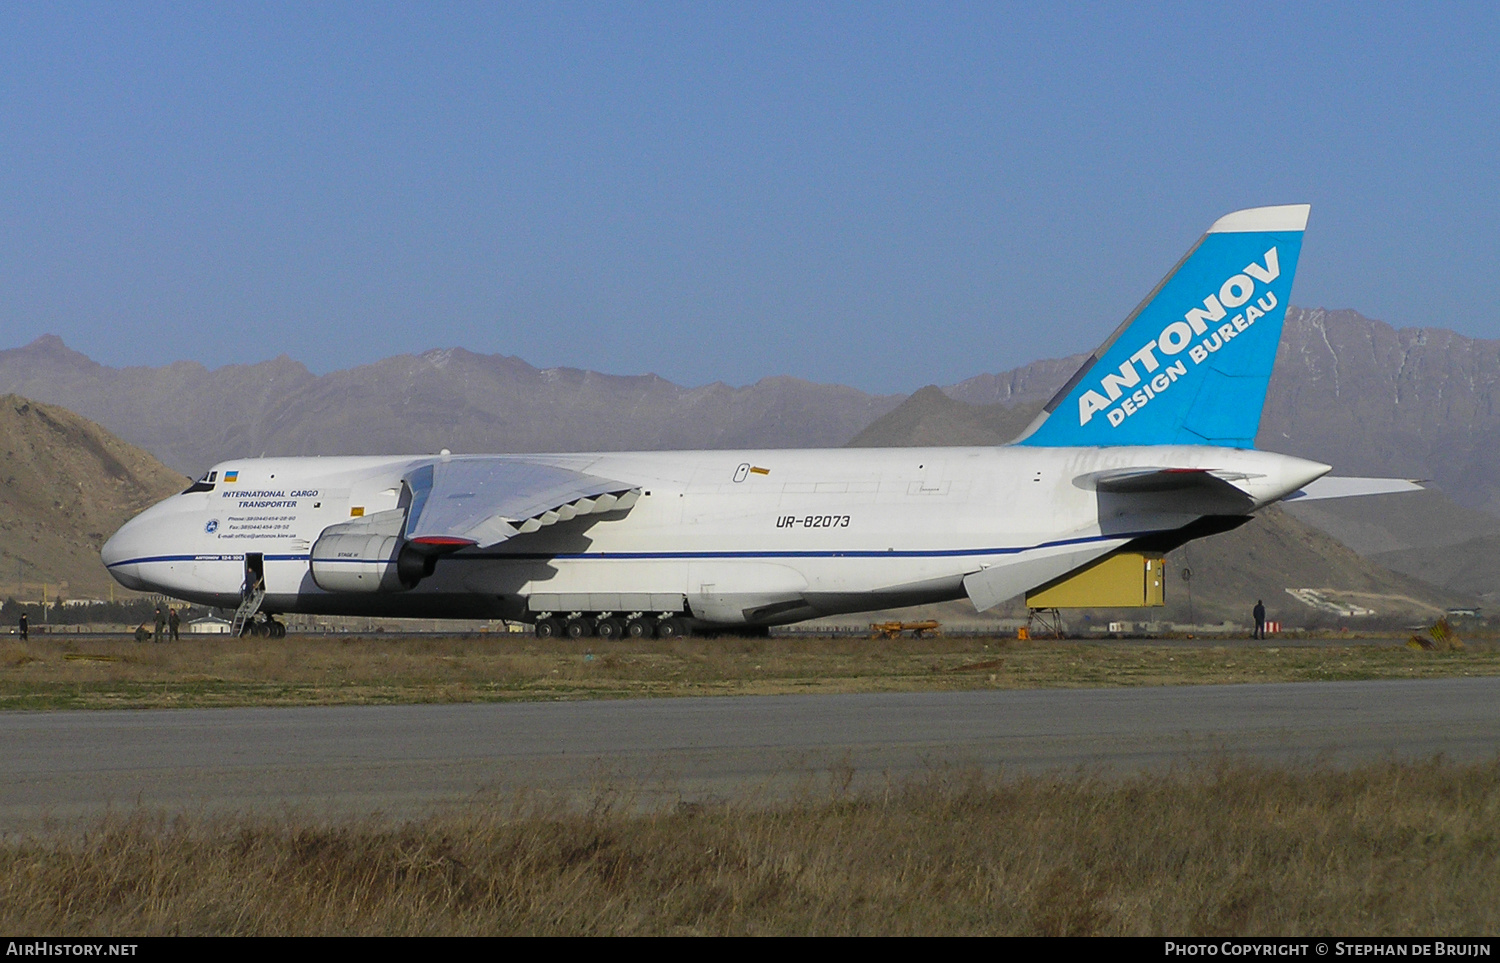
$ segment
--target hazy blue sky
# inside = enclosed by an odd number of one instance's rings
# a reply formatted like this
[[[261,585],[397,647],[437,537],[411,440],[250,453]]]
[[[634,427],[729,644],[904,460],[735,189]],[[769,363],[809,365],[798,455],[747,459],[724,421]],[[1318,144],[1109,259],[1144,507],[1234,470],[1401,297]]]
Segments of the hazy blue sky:
[[[743,384],[774,373],[900,392],[1096,346],[1215,218],[1238,207],[1307,201],[1314,206],[1293,303],[1355,309],[1398,326],[1445,326],[1473,336],[1500,337],[1494,290],[1500,267],[1500,4],[705,4],[6,4],[0,7],[0,349],[50,333],[111,366],[195,359],[211,366],[288,354],[319,372],[439,346],[518,355],[533,363]]]

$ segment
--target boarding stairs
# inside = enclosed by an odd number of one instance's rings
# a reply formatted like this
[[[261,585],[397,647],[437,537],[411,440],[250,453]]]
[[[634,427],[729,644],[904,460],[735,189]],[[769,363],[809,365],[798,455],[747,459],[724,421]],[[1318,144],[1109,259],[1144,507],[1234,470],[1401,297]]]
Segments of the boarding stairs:
[[[247,627],[258,611],[266,596],[266,589],[261,585],[252,590],[243,600],[235,614],[230,634],[232,638],[240,637],[245,631]]]

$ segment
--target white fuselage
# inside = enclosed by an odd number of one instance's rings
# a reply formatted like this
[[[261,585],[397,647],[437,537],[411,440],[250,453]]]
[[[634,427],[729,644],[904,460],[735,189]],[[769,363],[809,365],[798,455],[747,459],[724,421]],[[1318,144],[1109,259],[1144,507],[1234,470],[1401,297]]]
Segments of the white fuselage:
[[[1110,448],[929,448],[662,452],[526,455],[524,459],[629,482],[643,492],[631,509],[559,525],[441,558],[431,576],[409,591],[362,595],[326,592],[310,576],[309,550],[326,526],[397,507],[403,472],[432,456],[245,459],[216,465],[219,478],[236,471],[235,482],[171,497],[126,524],[104,547],[104,562],[123,585],[231,608],[240,598],[248,554],[263,558],[267,611],[462,617],[533,617],[537,612],[671,610],[674,597],[691,617],[710,623],[768,623],[962,597],[969,574],[1057,557],[1063,573],[1143,536],[1179,529],[1206,513],[1188,500],[1135,500],[1124,510],[1078,480],[1095,473],[1134,467],[1203,468],[1233,476],[1254,510],[1287,495],[1328,471],[1327,466],[1274,453],[1213,447],[1161,446]]]

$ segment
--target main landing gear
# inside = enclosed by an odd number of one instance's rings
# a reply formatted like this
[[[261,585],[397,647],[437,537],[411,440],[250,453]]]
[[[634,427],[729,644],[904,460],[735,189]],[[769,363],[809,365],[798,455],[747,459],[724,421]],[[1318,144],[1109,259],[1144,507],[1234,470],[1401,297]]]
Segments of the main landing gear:
[[[246,623],[240,633],[241,636],[252,636],[262,638],[285,638],[287,630],[284,624],[271,617],[264,617]]]
[[[564,636],[573,639],[596,637],[607,640],[626,639],[675,639],[689,634],[687,625],[681,617],[672,613],[663,613],[657,617],[640,612],[622,616],[611,613],[573,613],[565,617],[545,613],[535,624],[535,635],[540,638],[556,638]]]

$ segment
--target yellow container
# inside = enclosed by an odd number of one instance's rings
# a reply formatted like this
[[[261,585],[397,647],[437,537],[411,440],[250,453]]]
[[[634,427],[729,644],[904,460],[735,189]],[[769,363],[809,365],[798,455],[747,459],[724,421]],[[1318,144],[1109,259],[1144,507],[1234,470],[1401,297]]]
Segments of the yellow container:
[[[1124,553],[1109,556],[1028,592],[1025,600],[1029,608],[1116,608],[1161,606],[1165,604],[1164,579],[1164,562],[1162,558],[1133,553]]]

